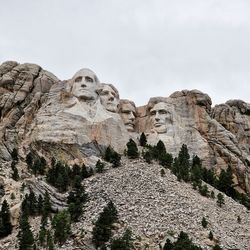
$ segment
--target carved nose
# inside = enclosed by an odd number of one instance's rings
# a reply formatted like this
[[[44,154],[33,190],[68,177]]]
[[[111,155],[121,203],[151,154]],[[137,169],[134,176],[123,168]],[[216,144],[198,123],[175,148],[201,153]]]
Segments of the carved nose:
[[[135,115],[134,117],[133,113],[130,113],[129,118],[132,122],[133,121],[135,120]]]
[[[115,98],[111,95],[109,98],[110,101],[113,101],[114,99]]]
[[[85,84],[81,84],[81,87],[84,88],[87,86]]]

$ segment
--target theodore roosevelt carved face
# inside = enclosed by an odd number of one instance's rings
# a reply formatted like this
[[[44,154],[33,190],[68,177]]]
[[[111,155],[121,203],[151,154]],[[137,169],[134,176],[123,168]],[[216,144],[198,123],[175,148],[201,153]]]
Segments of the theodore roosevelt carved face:
[[[132,101],[126,100],[120,100],[119,109],[119,113],[123,121],[126,128],[129,132],[134,132],[135,128],[136,109],[135,105]]]
[[[97,99],[97,89],[99,82],[99,81],[95,73],[89,69],[81,69],[74,75],[70,82],[71,86],[71,93],[80,100],[83,101],[93,100]]]
[[[100,99],[101,103],[106,109],[107,110],[111,112],[115,112],[115,114],[118,110],[119,98],[119,94],[116,88],[111,84],[102,84],[100,90],[99,88],[98,92],[100,96]]]

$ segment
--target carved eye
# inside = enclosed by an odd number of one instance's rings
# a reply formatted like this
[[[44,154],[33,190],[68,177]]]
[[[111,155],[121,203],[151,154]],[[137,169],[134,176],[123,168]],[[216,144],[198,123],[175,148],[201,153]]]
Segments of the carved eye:
[[[80,76],[76,78],[75,81],[76,82],[81,82],[82,81],[82,77]]]
[[[102,90],[101,95],[108,95],[110,93],[107,91],[103,91]]]
[[[151,116],[156,115],[156,111],[151,111],[150,114]]]
[[[130,110],[122,110],[122,113],[126,114],[130,114]]]
[[[86,76],[85,79],[87,82],[92,82],[93,84],[93,79],[90,77]]]
[[[169,113],[165,110],[159,110],[159,114],[166,114]]]

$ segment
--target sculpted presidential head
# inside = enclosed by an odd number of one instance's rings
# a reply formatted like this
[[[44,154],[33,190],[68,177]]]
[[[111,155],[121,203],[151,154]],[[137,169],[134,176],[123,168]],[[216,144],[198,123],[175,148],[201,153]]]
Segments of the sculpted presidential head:
[[[102,85],[101,83],[99,90],[98,88],[98,92],[100,97],[101,104],[105,107],[105,109],[111,112],[117,113],[118,109],[119,101],[119,93],[117,89],[111,84],[107,84],[103,83]]]
[[[100,84],[99,80],[96,75],[92,70],[85,68],[84,68],[76,72],[76,73],[70,81],[71,92],[73,96],[77,97],[80,101],[87,101],[96,100],[98,95],[97,92],[98,85]]]
[[[171,110],[171,106],[169,103],[168,104],[164,98],[157,98],[150,100],[147,106],[147,109],[148,113],[152,126],[152,130],[160,134],[166,133],[167,131],[168,124],[172,123],[173,119]]]
[[[132,132],[134,132],[135,131],[136,107],[134,102],[125,99],[121,99],[119,105],[119,113],[122,119],[127,130],[127,131]]]

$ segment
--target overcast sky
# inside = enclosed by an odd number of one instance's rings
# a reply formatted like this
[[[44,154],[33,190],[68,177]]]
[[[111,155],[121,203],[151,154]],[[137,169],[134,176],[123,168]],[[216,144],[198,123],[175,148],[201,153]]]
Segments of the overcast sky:
[[[102,82],[112,83],[118,88],[121,97],[133,100],[138,106],[146,104],[150,97],[157,96],[168,96],[175,91],[185,89],[198,89],[208,94],[212,99],[213,105],[225,102],[230,99],[241,99],[250,103],[250,0],[244,0],[77,0],[0,0],[0,63],[7,60],[14,60],[21,63],[28,62],[38,64],[55,75],[62,80],[71,78],[76,71],[84,67],[92,69]]]

